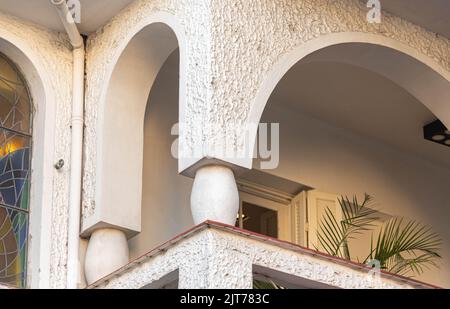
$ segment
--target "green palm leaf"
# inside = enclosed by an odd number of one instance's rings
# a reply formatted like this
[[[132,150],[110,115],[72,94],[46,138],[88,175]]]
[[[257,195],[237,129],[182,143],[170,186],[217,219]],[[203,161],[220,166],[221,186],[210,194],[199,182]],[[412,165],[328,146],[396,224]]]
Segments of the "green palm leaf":
[[[350,252],[348,244],[348,240],[355,238],[357,235],[374,228],[374,221],[379,219],[376,215],[377,211],[371,208],[373,200],[370,196],[366,194],[362,203],[358,201],[356,195],[351,202],[348,197],[342,197],[338,199],[343,216],[344,217],[339,223],[332,211],[327,207],[318,229],[317,234],[319,244],[328,254],[345,258],[350,259]]]
[[[441,257],[438,252],[442,242],[438,234],[432,232],[430,228],[420,224],[416,221],[410,221],[406,222],[401,218],[393,218],[380,229],[374,249],[370,254],[370,258],[380,261],[381,268],[390,272],[404,275],[415,274],[421,274],[426,269],[430,267],[437,267],[436,259]]]
[[[381,268],[390,272],[403,275],[421,274],[428,268],[438,266],[436,260],[440,258],[439,251],[442,244],[440,237],[429,228],[415,221],[406,221],[401,218],[392,218],[380,228],[375,242],[371,236],[369,253],[364,261],[378,260]],[[339,202],[342,213],[342,220],[339,221],[330,209],[326,208],[317,231],[318,245],[328,254],[344,258],[351,259],[349,244],[349,240],[356,238],[360,235],[375,228],[375,221],[379,220],[377,213],[373,206],[373,199],[366,194],[361,204],[355,196],[351,201],[346,197],[340,197]]]

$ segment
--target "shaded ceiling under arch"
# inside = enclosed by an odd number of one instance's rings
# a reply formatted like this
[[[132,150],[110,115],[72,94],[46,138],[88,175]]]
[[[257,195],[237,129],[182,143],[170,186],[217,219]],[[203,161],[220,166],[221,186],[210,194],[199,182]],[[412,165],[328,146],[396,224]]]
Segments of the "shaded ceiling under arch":
[[[332,61],[324,61],[307,59],[310,61],[302,61],[296,64],[283,78],[276,87],[269,100],[262,117],[261,122],[277,122],[272,116],[272,109],[281,108],[289,112],[295,111],[330,124],[337,127],[349,130],[365,138],[372,139],[405,152],[418,156],[433,163],[450,168],[450,148],[423,139],[423,126],[437,118],[424,105],[404,89],[388,79],[367,69],[354,65]]]

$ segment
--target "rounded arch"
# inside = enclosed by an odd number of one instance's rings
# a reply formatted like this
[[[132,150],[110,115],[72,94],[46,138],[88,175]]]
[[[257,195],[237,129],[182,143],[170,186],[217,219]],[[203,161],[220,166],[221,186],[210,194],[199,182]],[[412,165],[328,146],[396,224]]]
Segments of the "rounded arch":
[[[29,234],[27,265],[27,286],[34,288],[50,286],[50,259],[52,236],[51,231],[52,203],[53,180],[52,182],[56,104],[56,94],[52,86],[52,75],[46,69],[41,56],[30,47],[23,38],[17,36],[0,28],[0,51],[5,55],[19,68],[25,79],[30,92],[33,105],[33,131],[32,148],[41,155],[32,155],[31,164],[32,168],[31,173],[30,199],[29,206],[30,211]]]
[[[180,68],[179,77],[179,119],[184,119],[184,115],[186,91],[185,81],[186,63],[186,45],[183,28],[175,16],[168,13],[159,12],[147,17],[128,31],[125,39],[121,40],[108,67],[104,84],[100,92],[100,100],[98,104],[96,166],[96,176],[95,209],[94,213],[83,220],[83,234],[88,235],[94,230],[100,227],[109,226],[122,229],[130,236],[140,231],[142,187],[143,134],[145,111],[149,94],[157,75],[167,58],[178,48]],[[122,192],[128,192],[125,196]]]
[[[417,50],[405,44],[391,38],[386,37],[382,35],[357,32],[343,32],[339,33],[328,34],[314,39],[300,45],[283,56],[272,68],[266,76],[258,90],[252,103],[246,123],[247,131],[249,134],[248,142],[251,144],[245,146],[252,148],[256,140],[258,124],[268,101],[272,93],[278,84],[289,70],[296,64],[316,52],[335,46],[343,44],[363,44],[381,47],[398,53],[398,55],[411,59],[428,70],[427,76],[401,75],[383,66],[377,69],[376,63],[367,67],[372,70],[377,70],[379,74],[383,75],[404,88],[418,99],[447,126],[450,127],[450,104],[445,100],[444,96],[437,96],[435,91],[427,91],[424,86],[426,83],[421,84],[417,81],[426,81],[431,76],[440,82],[437,88],[442,89],[445,87],[450,98],[450,72],[448,71],[431,58],[421,53]],[[252,158],[247,158],[242,162],[245,167],[252,168]],[[355,62],[354,64],[361,66],[367,65],[363,63],[358,63],[353,59],[348,58],[343,62],[350,63]],[[337,61],[344,61],[341,59],[333,59]]]

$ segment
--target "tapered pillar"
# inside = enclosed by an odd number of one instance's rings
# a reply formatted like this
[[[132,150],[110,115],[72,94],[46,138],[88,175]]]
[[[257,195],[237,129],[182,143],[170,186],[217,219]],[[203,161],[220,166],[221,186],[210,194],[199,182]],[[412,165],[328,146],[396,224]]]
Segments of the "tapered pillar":
[[[124,232],[117,229],[110,228],[96,229],[92,234],[88,245],[85,260],[85,273],[87,284],[89,285],[111,273],[125,265],[129,262],[129,250],[126,236]]]
[[[196,173],[191,195],[191,210],[195,225],[208,220],[220,222],[231,225],[235,225],[236,219],[239,209],[239,200],[238,191],[233,171],[228,167],[217,165],[207,165],[198,169]]]

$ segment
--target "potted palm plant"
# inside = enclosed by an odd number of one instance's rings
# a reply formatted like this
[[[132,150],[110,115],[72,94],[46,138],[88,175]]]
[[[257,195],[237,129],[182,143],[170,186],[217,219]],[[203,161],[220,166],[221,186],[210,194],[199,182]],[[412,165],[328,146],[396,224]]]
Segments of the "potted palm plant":
[[[365,233],[372,232],[371,242],[367,244],[367,255],[362,259],[357,261],[366,264],[371,264],[376,260],[380,268],[389,272],[410,277],[422,274],[428,267],[438,267],[436,261],[441,258],[439,253],[442,242],[438,234],[419,222],[398,217],[392,218],[377,228],[376,222],[380,220],[378,211],[374,205],[374,199],[366,193],[364,199],[361,203],[355,195],[351,201],[348,197],[342,197],[338,199],[342,214],[342,220],[337,220],[332,211],[327,207],[317,230],[318,242],[315,246],[317,250],[324,251],[331,255],[351,260],[351,240],[356,239]],[[270,280],[266,282],[254,280],[254,289],[280,289],[284,288]],[[375,238],[372,236],[375,231]]]
[[[376,260],[380,268],[389,272],[410,277],[422,274],[428,267],[437,267],[436,261],[441,258],[439,252],[442,242],[438,234],[434,232],[428,227],[416,221],[398,217],[392,218],[377,228],[375,222],[379,220],[378,212],[373,206],[373,198],[366,194],[361,203],[355,195],[351,201],[348,197],[340,197],[339,202],[342,213],[342,220],[338,221],[331,210],[327,208],[318,228],[317,235],[320,249],[331,255],[351,260],[351,241],[364,233],[371,232],[372,236],[370,242],[367,246],[367,255],[358,262],[367,263]]]

